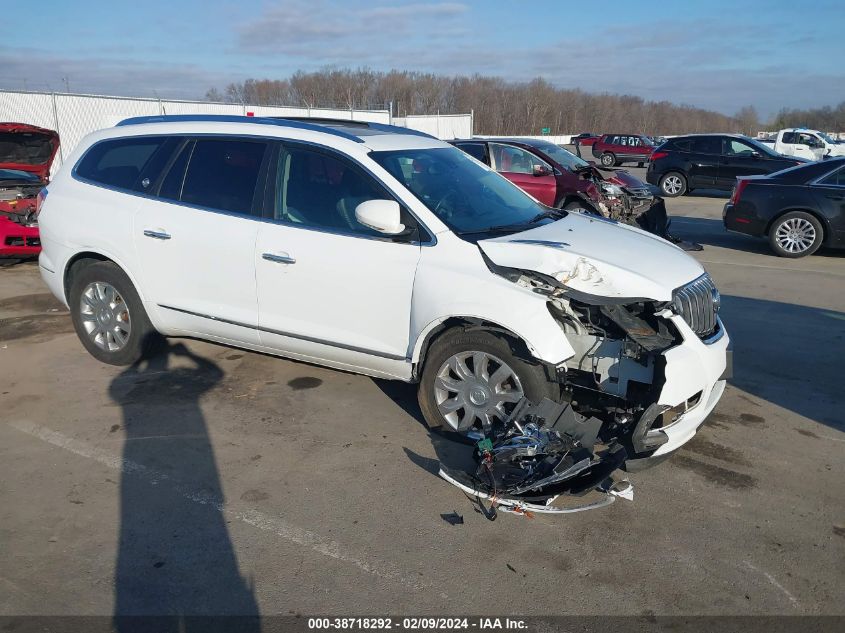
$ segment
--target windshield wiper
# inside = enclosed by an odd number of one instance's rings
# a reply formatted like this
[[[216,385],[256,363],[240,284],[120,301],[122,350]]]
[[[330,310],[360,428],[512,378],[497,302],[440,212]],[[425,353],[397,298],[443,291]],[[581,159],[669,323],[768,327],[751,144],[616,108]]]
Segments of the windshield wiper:
[[[537,214],[527,222],[501,225],[497,225],[481,229],[462,231],[456,232],[458,236],[491,233],[516,232],[529,229],[540,220],[548,218],[558,220],[565,216],[565,212],[550,209]]]

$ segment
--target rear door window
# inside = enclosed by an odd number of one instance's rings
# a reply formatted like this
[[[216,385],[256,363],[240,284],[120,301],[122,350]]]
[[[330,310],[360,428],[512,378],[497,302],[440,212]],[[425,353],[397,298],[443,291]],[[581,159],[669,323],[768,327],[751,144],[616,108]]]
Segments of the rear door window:
[[[718,137],[699,137],[691,140],[691,151],[703,154],[712,154],[717,155],[722,153],[721,143]]]
[[[181,194],[176,199],[188,204],[224,211],[251,214],[264,158],[269,146],[268,141],[233,138],[200,138],[195,141],[181,187]],[[178,189],[178,172],[172,183],[168,177],[162,186],[172,196],[174,188]]]
[[[483,143],[460,143],[456,145],[468,154],[480,161],[486,164],[490,163],[485,144]]]
[[[90,148],[76,166],[75,171],[77,176],[101,185],[134,191],[144,191],[141,175],[148,179],[149,166],[158,163],[163,166],[174,149],[174,143],[171,138],[163,136],[157,137],[146,136],[115,139],[100,142]]]

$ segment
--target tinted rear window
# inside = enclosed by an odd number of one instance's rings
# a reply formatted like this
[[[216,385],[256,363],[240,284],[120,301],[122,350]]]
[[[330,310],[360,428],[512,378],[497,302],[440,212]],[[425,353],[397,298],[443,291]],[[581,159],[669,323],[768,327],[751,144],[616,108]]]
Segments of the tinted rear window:
[[[144,190],[139,181],[141,174],[159,152],[168,150],[165,146],[168,137],[133,137],[104,141],[95,145],[85,154],[76,167],[76,175],[99,184],[138,191]]]
[[[258,181],[262,162],[267,146],[267,142],[236,139],[198,139],[195,144],[181,189],[180,200],[185,203],[232,212],[247,213],[251,212],[253,199]]]
[[[490,162],[486,158],[485,144],[481,143],[459,143],[457,147],[482,162],[486,163]]]
[[[699,153],[710,154],[720,154],[722,149],[720,139],[717,137],[702,137],[698,138],[692,139],[692,147],[691,151]]]

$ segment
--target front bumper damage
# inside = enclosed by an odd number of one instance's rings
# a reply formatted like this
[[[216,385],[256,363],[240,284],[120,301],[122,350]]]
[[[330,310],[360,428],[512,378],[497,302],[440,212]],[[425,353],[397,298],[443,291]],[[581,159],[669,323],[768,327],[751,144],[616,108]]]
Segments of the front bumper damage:
[[[547,421],[560,419],[563,413],[552,415],[529,412],[537,419],[546,419],[546,426],[577,442],[567,455],[571,458],[579,450],[586,460],[582,465],[602,474],[589,481],[586,487],[573,486],[576,476],[530,488],[503,486],[504,481],[484,480],[485,470],[459,474],[443,468],[440,475],[469,494],[490,500],[510,511],[569,512],[603,506],[620,492],[610,475],[617,469],[633,471],[657,464],[692,438],[722,397],[730,370],[729,339],[718,316],[719,294],[706,274],[674,290],[671,301],[597,296],[574,290],[567,281],[532,271],[502,267],[487,261],[492,271],[546,298],[546,307],[575,353],[560,364],[546,366],[549,377],[561,385],[560,407],[571,422],[560,429]],[[601,501],[574,509],[551,506],[560,495],[581,494],[588,489],[604,495]],[[514,432],[484,430],[496,449],[506,445]],[[522,476],[537,469],[536,463],[520,463],[514,476]],[[525,427],[516,409],[511,414],[515,428]],[[483,453],[478,453],[479,468],[484,467]],[[592,435],[581,432],[589,425]]]
[[[490,519],[495,518],[496,510],[528,516],[534,513],[566,514],[604,507],[614,502],[617,497],[633,499],[633,488],[628,481],[614,481],[611,474],[623,465],[627,456],[625,448],[617,442],[602,444],[597,438],[602,424],[600,420],[579,415],[569,403],[556,403],[546,398],[536,405],[523,398],[505,421],[484,429],[484,438],[478,442],[474,455],[477,466],[475,472],[458,471],[441,464],[439,473],[441,477],[475,499]],[[572,506],[557,506],[553,503],[562,495],[583,496],[592,491],[598,493],[598,499]],[[483,500],[490,501],[490,509],[484,508]]]

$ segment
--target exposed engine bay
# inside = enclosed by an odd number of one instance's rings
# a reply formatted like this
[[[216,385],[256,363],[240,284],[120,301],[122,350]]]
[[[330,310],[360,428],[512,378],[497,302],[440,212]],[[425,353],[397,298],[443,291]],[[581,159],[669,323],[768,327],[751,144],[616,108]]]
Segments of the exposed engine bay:
[[[36,202],[37,196],[43,187],[42,184],[34,185],[4,186],[4,182],[0,181],[0,216],[8,219],[22,226],[36,226],[35,218]]]
[[[593,185],[588,191],[590,198],[586,201],[590,208],[604,217],[629,224],[636,225],[636,221],[642,214],[646,213],[657,200],[647,185],[630,176],[625,172],[617,172],[613,170],[602,170],[590,164],[575,171],[581,178],[588,181]]]

